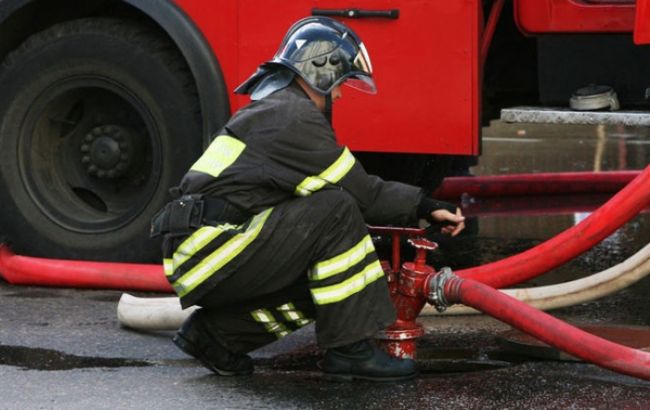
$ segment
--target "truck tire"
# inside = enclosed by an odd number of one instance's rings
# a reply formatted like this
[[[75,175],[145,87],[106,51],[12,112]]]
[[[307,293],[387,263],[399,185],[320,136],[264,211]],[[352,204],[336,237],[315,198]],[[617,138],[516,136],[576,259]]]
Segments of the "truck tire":
[[[0,233],[7,237],[15,253],[49,257],[96,260],[159,262],[160,243],[148,238],[151,217],[169,198],[168,189],[177,184],[183,174],[200,153],[202,142],[199,102],[192,77],[182,57],[166,38],[135,22],[106,18],[93,18],[65,22],[33,35],[7,57],[0,68]]]

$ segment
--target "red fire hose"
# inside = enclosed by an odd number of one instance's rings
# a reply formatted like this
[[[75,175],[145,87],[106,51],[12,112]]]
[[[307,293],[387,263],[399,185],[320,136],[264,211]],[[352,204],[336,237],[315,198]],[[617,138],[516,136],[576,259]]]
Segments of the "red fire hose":
[[[490,13],[485,29],[484,29],[481,41],[481,46],[480,61],[481,67],[484,67],[485,63],[493,36],[500,16],[504,5],[504,0],[496,0],[493,4]]]
[[[592,214],[581,222],[539,245],[514,256],[495,262],[475,267],[457,271],[457,275],[464,278],[469,278],[496,288],[514,285],[526,281],[563,264],[586,251],[608,236],[650,204],[650,165],[635,178],[635,179]]]
[[[458,271],[458,276],[470,278],[494,287],[508,286],[528,280],[560,265],[589,249],[624,224],[650,203],[650,165],[624,188],[594,213],[577,225],[549,240],[525,252],[503,260],[473,268]],[[0,276],[12,284],[70,287],[127,289],[166,292],[173,292],[163,275],[162,265],[152,265],[74,261],[38,258],[14,255],[7,247],[0,245]]]
[[[650,353],[626,347],[609,341],[593,335],[568,324],[477,281],[452,276],[443,285],[445,298],[448,303],[461,303],[481,311],[533,336],[550,345],[586,361],[617,372],[644,379],[650,381]]]
[[[172,288],[166,279],[161,265],[77,261],[39,258],[14,255],[7,246],[0,244],[0,276],[11,284],[85,288],[126,289],[161,292],[171,292]]]

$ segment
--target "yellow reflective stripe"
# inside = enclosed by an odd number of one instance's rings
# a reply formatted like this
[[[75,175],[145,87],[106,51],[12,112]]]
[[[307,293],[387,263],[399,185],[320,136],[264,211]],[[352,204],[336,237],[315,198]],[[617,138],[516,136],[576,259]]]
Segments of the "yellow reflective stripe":
[[[274,333],[279,337],[283,337],[289,334],[290,333],[288,329],[286,328],[284,324],[277,322],[271,322],[273,323],[266,324],[267,329],[270,333]]]
[[[180,297],[185,295],[190,292],[204,281],[211,275],[223,267],[246,248],[258,235],[269,216],[273,208],[270,208],[254,217],[247,231],[235,235],[223,245],[209,255],[192,269],[186,273],[172,285]]]
[[[328,168],[319,175],[323,179],[331,183],[336,183],[346,175],[355,163],[355,158],[346,146],[338,159]]]
[[[296,309],[292,302],[284,305],[282,305],[276,308],[277,310],[281,312],[284,317],[287,321],[294,322],[297,326],[302,327],[312,322],[312,320],[305,318],[304,314],[300,311]]]
[[[327,183],[335,183],[339,181],[348,173],[355,163],[355,159],[347,147],[346,147],[335,162],[317,176],[310,176],[306,178],[296,187],[295,194],[301,196],[307,196],[320,189]]]
[[[309,196],[314,192],[319,190],[328,182],[320,177],[313,177],[311,176],[306,178],[298,185],[296,189],[295,194],[299,196]]]
[[[289,304],[282,305],[276,308],[277,310],[281,312],[284,317],[289,321],[295,321],[300,319],[303,318],[300,312],[296,310],[294,305],[291,303],[287,303]]]
[[[251,312],[252,317],[258,322],[263,323],[267,331],[276,335],[277,339],[286,336],[290,333],[288,329],[281,323],[277,322],[269,311],[265,309],[259,309]]]
[[[338,302],[364,289],[367,285],[384,276],[384,273],[379,261],[375,261],[368,265],[360,272],[340,283],[335,285],[311,289],[312,296],[315,304],[322,305]]]
[[[328,260],[317,263],[311,270],[309,273],[309,279],[313,281],[326,279],[349,269],[364,259],[369,253],[373,252],[375,248],[369,235],[366,235],[359,243],[347,251]]]
[[[208,226],[202,227],[197,230],[182,243],[178,247],[174,253],[173,258],[174,265],[178,267],[194,255],[207,244],[218,237],[222,233],[226,231],[235,229],[238,227],[229,223],[216,226]]]
[[[298,319],[300,320],[296,320],[295,322],[297,326],[302,327],[312,322],[314,320],[308,319]]]
[[[266,323],[270,323],[274,321],[273,317],[269,311],[265,309],[259,309],[252,312],[251,313],[253,317],[257,322]]]
[[[227,135],[221,135],[216,138],[209,146],[207,150],[203,154],[194,164],[190,170],[208,174],[214,177],[218,177],[222,171],[233,163],[242,153],[246,146],[243,142]]]
[[[294,311],[289,311],[287,312],[282,312],[284,317],[288,320],[291,321],[296,321],[302,319],[302,318],[299,313],[298,313]]]
[[[173,259],[170,259],[166,258],[164,259],[163,260],[163,266],[164,272],[167,277],[172,276],[174,271]]]

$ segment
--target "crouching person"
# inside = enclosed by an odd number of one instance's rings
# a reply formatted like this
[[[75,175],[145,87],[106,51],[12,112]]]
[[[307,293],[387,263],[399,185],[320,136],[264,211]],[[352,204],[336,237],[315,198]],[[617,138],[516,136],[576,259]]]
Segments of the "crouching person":
[[[326,350],[320,366],[330,378],[384,381],[409,379],[418,372],[413,360],[392,358],[375,346],[371,337],[394,322],[396,317],[382,269],[365,223],[412,225],[420,216],[444,225],[443,231],[454,235],[464,228],[463,218],[454,206],[424,197],[420,188],[368,175],[347,148],[338,145],[330,121],[332,103],[340,97],[343,84],[374,94],[370,59],[359,37],[346,26],[330,18],[310,17],[293,24],[274,58],[263,65],[235,91],[250,95],[253,102],[236,113],[180,182],[178,196],[154,220],[154,232],[164,235],[163,247],[165,274],[185,306],[202,306],[189,317],[173,339],[176,345],[214,372],[224,376],[250,374],[254,365],[247,353],[276,340],[315,320],[317,343]]]

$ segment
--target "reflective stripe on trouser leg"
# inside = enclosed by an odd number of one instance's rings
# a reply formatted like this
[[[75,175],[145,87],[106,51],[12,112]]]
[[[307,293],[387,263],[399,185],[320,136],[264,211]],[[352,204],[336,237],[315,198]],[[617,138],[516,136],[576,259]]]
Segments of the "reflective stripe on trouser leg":
[[[290,329],[300,323],[288,323],[283,319],[295,317],[290,308],[276,309],[290,301],[309,318],[316,318],[316,334],[319,345],[326,348],[369,337],[394,322],[395,316],[386,281],[375,263],[377,259],[358,205],[350,195],[340,190],[322,189],[309,196],[277,204],[257,238],[240,255],[205,282],[205,286],[193,291],[184,299],[186,304],[190,302],[222,312],[214,321],[221,337],[240,352],[257,348],[278,339],[274,333],[269,333],[263,323],[255,321],[251,312],[264,308],[271,312],[276,322],[281,322]],[[204,249],[184,263],[196,264],[198,259],[210,253]],[[331,302],[315,305],[312,288],[320,301]],[[221,233],[219,241],[235,233],[230,231]],[[181,265],[179,274],[185,270]]]
[[[340,302],[362,291],[370,284],[379,279],[384,277],[384,273],[378,260],[374,260],[358,272],[338,283],[326,286],[313,287],[311,290],[315,305],[323,305]]]
[[[204,283],[214,275],[218,275],[220,269],[241,253],[250,243],[256,239],[272,211],[272,208],[259,213],[246,224],[236,227],[230,224],[224,224],[216,226],[205,226],[197,230],[180,244],[173,254],[171,270],[168,266],[165,272],[176,293],[182,298]]]
[[[302,327],[312,322],[313,320],[306,317],[304,313],[296,308],[292,302],[284,304],[275,309],[280,312],[288,322],[294,323],[298,327]]]
[[[331,346],[341,345],[372,337],[376,331],[389,325],[394,320],[391,302],[388,295],[386,278],[369,236],[365,234],[364,238],[345,251],[325,260],[316,263],[310,272],[310,292],[320,321],[317,325],[317,330],[323,334],[325,339],[333,339]],[[381,319],[388,317],[388,321],[377,321],[372,313],[381,312],[377,317]],[[328,331],[320,326],[326,320]],[[354,328],[355,332],[347,329]],[[340,329],[338,332],[332,329]]]
[[[277,321],[271,312],[267,309],[258,309],[250,313],[256,321],[263,324],[267,331],[268,332],[274,334],[278,339],[284,337],[290,333],[286,326],[282,323]]]
[[[235,352],[246,353],[275,341],[288,335],[292,332],[305,326],[313,321],[309,316],[313,311],[311,300],[308,294],[303,291],[296,292],[296,287],[288,291],[288,295],[299,297],[288,302],[279,295],[271,295],[244,306],[238,307],[215,308],[207,307],[202,308],[204,315],[204,324],[209,327],[209,331],[214,332],[223,343],[231,350]]]
[[[349,249],[329,259],[316,263],[309,273],[311,292],[315,305],[322,305],[339,302],[363,290],[369,284],[385,276],[379,262],[374,255],[374,246],[369,235],[366,234],[363,239]]]
[[[315,306],[317,319],[316,328],[319,344],[323,347],[335,347],[371,337],[394,322],[395,314],[384,273],[379,262],[360,210],[354,201],[344,201],[340,205],[340,214],[336,223],[332,223],[320,242],[323,251],[310,269],[308,276],[310,292]]]
[[[274,310],[282,316],[279,320],[276,314],[269,309],[260,309],[254,310],[251,314],[256,321],[263,324],[265,328],[268,332],[273,334],[279,339],[288,335],[291,331],[304,326],[312,321],[312,320],[305,317],[305,316],[300,310],[296,309],[293,303],[289,303],[276,307]]]

